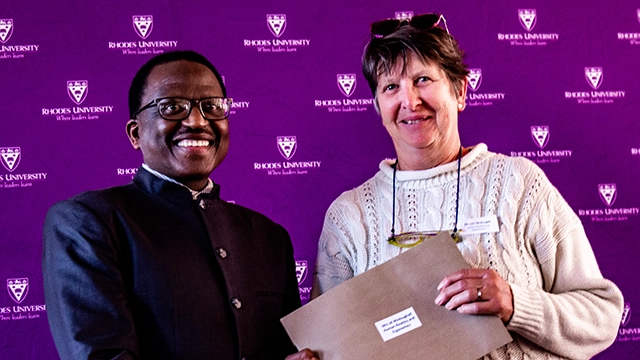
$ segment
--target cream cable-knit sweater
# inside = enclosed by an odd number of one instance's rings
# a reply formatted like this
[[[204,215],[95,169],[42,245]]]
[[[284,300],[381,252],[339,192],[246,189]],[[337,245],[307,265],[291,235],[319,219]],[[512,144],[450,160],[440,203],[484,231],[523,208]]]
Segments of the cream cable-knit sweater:
[[[622,312],[623,297],[616,285],[602,277],[592,250],[579,219],[539,167],[527,159],[511,157],[489,152],[485,144],[479,144],[461,159],[459,225],[465,220],[496,214],[501,230],[497,233],[464,236],[458,247],[470,267],[494,269],[511,285],[514,299],[514,314],[507,326],[514,341],[490,353],[484,359],[555,359],[564,358],[587,359],[608,347],[615,339]],[[319,248],[312,299],[341,283],[398,255],[403,249],[386,243],[391,228],[393,160],[384,160],[380,165],[380,172],[359,187],[341,194],[328,209],[319,243]],[[397,171],[395,234],[411,231],[452,230],[455,220],[457,165],[457,161],[422,171]]]

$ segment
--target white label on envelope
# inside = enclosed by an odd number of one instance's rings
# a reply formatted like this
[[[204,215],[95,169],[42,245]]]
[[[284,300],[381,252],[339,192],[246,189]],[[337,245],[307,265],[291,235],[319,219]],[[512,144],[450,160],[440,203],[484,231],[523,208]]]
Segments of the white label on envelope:
[[[465,221],[460,228],[460,230],[463,235],[467,235],[483,233],[492,233],[499,232],[498,222],[496,214],[488,216],[471,219]]]
[[[412,330],[419,328],[422,324],[414,310],[413,307],[407,309],[381,320],[376,322],[375,325],[384,342],[404,334]]]

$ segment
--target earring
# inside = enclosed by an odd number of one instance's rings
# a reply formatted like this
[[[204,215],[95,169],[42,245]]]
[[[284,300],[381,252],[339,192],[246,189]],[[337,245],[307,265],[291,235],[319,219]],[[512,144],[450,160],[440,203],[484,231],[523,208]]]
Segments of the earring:
[[[459,103],[458,104],[458,109],[461,110],[462,110],[463,106],[463,104]]]

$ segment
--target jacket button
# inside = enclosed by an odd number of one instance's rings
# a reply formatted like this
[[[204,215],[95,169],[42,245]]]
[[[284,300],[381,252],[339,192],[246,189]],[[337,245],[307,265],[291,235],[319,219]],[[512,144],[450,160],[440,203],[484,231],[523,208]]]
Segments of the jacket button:
[[[236,309],[240,309],[242,306],[242,304],[240,300],[235,297],[232,297],[230,301],[231,301],[232,306]]]
[[[227,253],[226,250],[220,247],[216,249],[216,253],[218,254],[220,258],[225,259],[227,257]]]

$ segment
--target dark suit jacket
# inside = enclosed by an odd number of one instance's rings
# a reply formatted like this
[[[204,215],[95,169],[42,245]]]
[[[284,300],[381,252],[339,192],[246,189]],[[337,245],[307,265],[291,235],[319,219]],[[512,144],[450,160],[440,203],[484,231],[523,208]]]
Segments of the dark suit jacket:
[[[64,359],[244,359],[282,359],[295,350],[279,322],[280,318],[300,306],[291,241],[286,231],[263,215],[219,199],[219,186],[196,202],[187,189],[159,178],[140,168],[132,183],[128,185],[84,193],[55,205],[48,212],[44,228],[43,268],[47,311],[51,330],[60,355]]]

